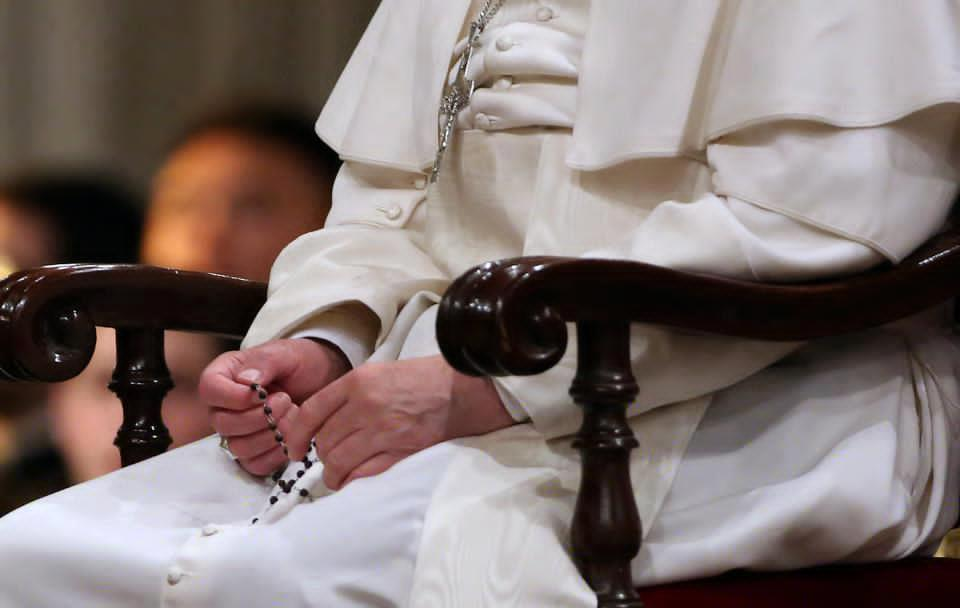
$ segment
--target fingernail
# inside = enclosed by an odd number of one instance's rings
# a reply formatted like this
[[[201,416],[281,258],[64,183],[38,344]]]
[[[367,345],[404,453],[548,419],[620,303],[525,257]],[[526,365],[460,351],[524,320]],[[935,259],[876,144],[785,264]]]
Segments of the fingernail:
[[[262,371],[255,369],[247,369],[240,372],[237,376],[238,379],[248,383],[255,383],[259,382],[262,377]]]
[[[293,406],[285,415],[286,419],[290,425],[294,425],[297,419],[299,412],[297,408]]]

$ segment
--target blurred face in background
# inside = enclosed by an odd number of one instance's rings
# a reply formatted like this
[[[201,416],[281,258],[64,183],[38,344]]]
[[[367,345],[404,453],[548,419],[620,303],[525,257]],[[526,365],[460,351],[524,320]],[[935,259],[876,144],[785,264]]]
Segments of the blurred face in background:
[[[218,272],[266,282],[272,262],[284,246],[301,234],[321,227],[329,209],[331,184],[319,177],[297,153],[279,144],[228,131],[210,131],[192,137],[174,151],[156,175],[142,242],[142,261],[147,264],[207,272]],[[85,481],[120,467],[119,454],[112,442],[123,418],[119,400],[107,389],[115,361],[114,331],[99,328],[96,353],[85,371],[74,380],[52,386],[49,404],[55,438],[64,455],[73,481]],[[195,392],[201,371],[223,348],[212,336],[166,332],[166,359],[176,386],[164,399],[163,416],[177,447],[212,433],[205,408]]]
[[[201,271],[218,272],[261,281],[267,280],[272,262],[284,246],[298,236],[321,227],[329,209],[331,184],[316,175],[296,153],[277,143],[257,140],[241,133],[217,131],[198,134],[176,150],[157,174],[147,220],[143,250],[144,261],[150,264]]]

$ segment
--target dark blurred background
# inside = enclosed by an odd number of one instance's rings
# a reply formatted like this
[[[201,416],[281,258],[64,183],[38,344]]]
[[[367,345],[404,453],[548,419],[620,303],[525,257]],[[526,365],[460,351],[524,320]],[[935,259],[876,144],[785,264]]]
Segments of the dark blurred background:
[[[189,117],[227,100],[253,97],[296,102],[318,112],[376,7],[378,0],[0,0],[0,175],[40,166],[108,167],[137,184],[149,178],[164,153],[165,144]]]

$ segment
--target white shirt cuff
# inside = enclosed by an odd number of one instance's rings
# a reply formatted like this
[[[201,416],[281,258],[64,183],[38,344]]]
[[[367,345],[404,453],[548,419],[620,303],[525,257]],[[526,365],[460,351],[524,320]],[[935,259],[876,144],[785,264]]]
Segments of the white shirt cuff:
[[[327,341],[339,348],[353,368],[357,368],[365,362],[372,354],[377,334],[377,328],[366,319],[352,311],[336,308],[324,312],[300,325],[286,337],[293,339],[302,338],[309,338]]]
[[[501,384],[497,378],[492,378],[494,386],[504,407],[513,419],[519,423],[530,421],[530,416],[522,406],[519,401],[506,387]]]

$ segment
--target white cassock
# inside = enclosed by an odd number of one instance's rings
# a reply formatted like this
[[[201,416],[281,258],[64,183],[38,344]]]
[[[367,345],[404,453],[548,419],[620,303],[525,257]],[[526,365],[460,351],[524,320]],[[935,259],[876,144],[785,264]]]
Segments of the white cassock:
[[[753,1],[509,0],[484,36],[474,68],[483,86],[458,121],[462,127],[434,187],[423,180],[435,152],[437,104],[455,43],[478,6],[465,0],[384,1],[318,121],[318,132],[347,160],[334,187],[334,206],[327,228],[298,239],[279,256],[271,278],[270,297],[247,337],[246,346],[281,336],[318,335],[337,342],[355,363],[435,354],[434,307],[449,280],[482,260],[533,254],[623,258],[750,280],[793,281],[856,272],[886,260],[897,262],[942,226],[957,190],[960,77],[960,5],[956,2]],[[566,539],[580,470],[568,438],[581,416],[566,395],[575,361],[572,349],[556,368],[538,377],[497,379],[497,388],[518,424],[508,430],[425,449],[379,476],[307,503],[291,492],[266,505],[276,489],[237,470],[208,439],[35,503],[0,522],[0,606],[593,606],[595,599],[570,562]],[[893,559],[932,549],[958,516],[959,355],[944,308],[878,330],[801,345],[735,340],[645,326],[634,327],[632,350],[640,391],[629,420],[641,446],[632,455],[632,477],[646,537],[633,574],[643,584],[712,575],[732,568],[779,569],[831,562]],[[313,467],[297,485],[321,495],[320,467]]]

